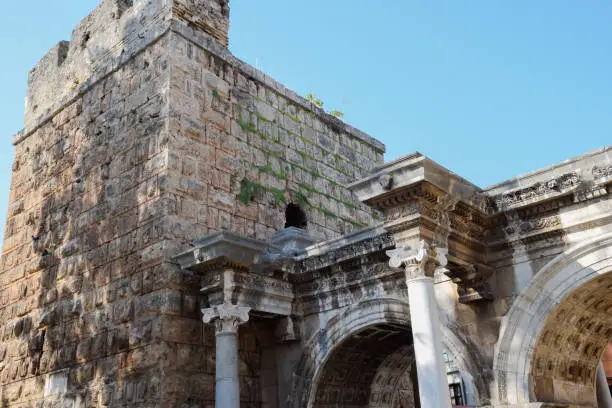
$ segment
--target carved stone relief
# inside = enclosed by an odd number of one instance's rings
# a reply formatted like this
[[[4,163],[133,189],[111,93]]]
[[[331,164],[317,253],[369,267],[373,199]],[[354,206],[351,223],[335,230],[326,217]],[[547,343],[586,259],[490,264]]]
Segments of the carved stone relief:
[[[517,207],[529,202],[533,201],[543,196],[569,190],[576,187],[580,182],[580,178],[577,173],[571,172],[549,180],[544,182],[539,182],[527,187],[511,192],[502,194],[493,198],[499,211]]]
[[[412,383],[411,370],[415,364],[410,329],[405,328],[382,326],[372,326],[354,335],[336,349],[326,364],[317,388],[314,406],[328,408],[342,406],[358,406],[376,408],[393,408],[400,406],[414,407],[415,390],[416,384]],[[367,354],[367,359],[363,358]]]

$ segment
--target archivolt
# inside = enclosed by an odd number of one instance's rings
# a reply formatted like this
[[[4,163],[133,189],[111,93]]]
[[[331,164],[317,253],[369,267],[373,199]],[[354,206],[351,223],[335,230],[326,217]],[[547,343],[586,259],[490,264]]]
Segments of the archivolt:
[[[530,285],[516,299],[503,321],[499,340],[496,346],[494,362],[495,381],[494,394],[497,403],[519,404],[537,401],[530,379],[534,348],[547,320],[557,305],[571,293],[586,283],[612,271],[612,233],[572,247],[549,263],[537,273]]]
[[[311,408],[317,391],[317,387],[325,364],[331,356],[335,348],[351,336],[371,326],[380,325],[410,325],[410,309],[406,299],[387,297],[369,299],[362,301],[340,313],[329,321],[324,329],[322,329],[309,340],[304,350],[302,359],[293,375],[292,389],[286,406],[294,408]],[[484,387],[477,387],[471,381],[479,369],[464,342],[446,327],[442,327],[443,345],[455,357],[458,367],[462,372],[469,373],[467,380],[466,389],[471,390],[477,404],[479,392]]]

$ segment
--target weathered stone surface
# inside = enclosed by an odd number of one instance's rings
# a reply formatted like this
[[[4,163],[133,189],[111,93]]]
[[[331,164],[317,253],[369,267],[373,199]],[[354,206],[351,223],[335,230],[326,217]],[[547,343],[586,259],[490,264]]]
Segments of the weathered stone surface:
[[[42,59],[29,76],[24,130],[14,137],[15,154],[0,270],[0,407],[213,407],[216,357],[214,330],[202,324],[199,310],[227,303],[252,309],[250,321],[237,331],[237,363],[240,404],[250,407],[360,406],[377,407],[418,406],[410,316],[405,271],[388,266],[387,251],[425,240],[448,256],[448,265],[427,270],[434,279],[450,382],[462,384],[463,404],[543,407],[555,404],[592,406],[595,402],[594,382],[598,359],[612,332],[610,316],[612,204],[608,194],[612,180],[610,147],[482,190],[418,153],[382,165],[384,144],[335,118],[266,75],[232,56],[227,49],[229,8],[226,0],[105,0],[73,30],[70,42],[61,42]],[[299,225],[307,224],[308,234],[288,229],[288,203],[300,206]]]

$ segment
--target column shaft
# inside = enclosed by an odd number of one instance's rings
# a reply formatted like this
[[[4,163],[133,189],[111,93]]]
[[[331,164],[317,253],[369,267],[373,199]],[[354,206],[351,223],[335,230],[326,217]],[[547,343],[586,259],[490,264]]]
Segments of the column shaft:
[[[215,394],[216,408],[240,408],[240,403],[238,357],[237,333],[233,332],[223,332],[216,335],[216,389]]]
[[[407,284],[411,317],[411,323],[413,335],[421,408],[451,408],[448,386],[443,358],[439,313],[434,293],[433,278],[422,276],[406,280]]]
[[[238,344],[238,327],[249,320],[249,314],[250,308],[233,305],[229,303],[225,303],[211,308],[202,309],[203,321],[206,325],[211,323],[216,326],[216,375],[215,408],[239,408],[240,406]]]
[[[597,374],[596,386],[597,400],[599,408],[612,408],[612,397],[608,386],[607,379],[603,365],[604,364],[600,362]]]

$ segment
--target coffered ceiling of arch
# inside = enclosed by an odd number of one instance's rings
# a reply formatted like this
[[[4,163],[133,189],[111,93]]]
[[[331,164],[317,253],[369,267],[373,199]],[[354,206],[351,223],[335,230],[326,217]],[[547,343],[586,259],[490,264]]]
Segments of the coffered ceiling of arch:
[[[368,407],[375,408],[416,407],[415,402],[418,395],[414,369],[414,353],[410,328],[406,326],[398,326],[385,324],[369,327],[354,335],[339,345],[332,352],[330,359],[326,362],[317,387],[314,406],[322,408],[353,407]]]
[[[538,401],[547,402],[565,402],[579,404],[596,404],[594,387],[597,370],[604,349],[612,337],[612,272],[588,282],[575,290],[553,309],[546,322],[536,343],[534,350],[531,369],[533,381],[532,388]]]

